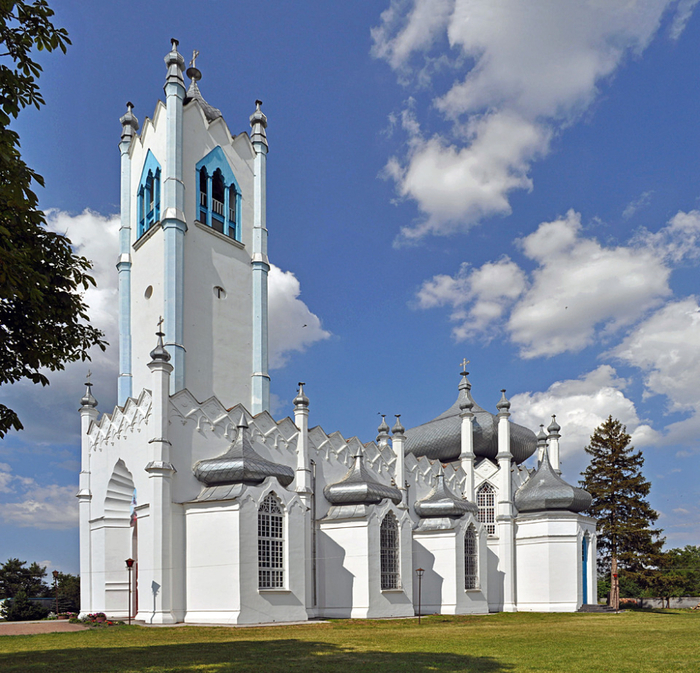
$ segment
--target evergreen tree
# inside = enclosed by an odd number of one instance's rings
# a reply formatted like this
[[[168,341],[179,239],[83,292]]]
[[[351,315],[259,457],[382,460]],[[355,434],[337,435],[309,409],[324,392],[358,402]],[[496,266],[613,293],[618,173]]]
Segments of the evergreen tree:
[[[631,438],[626,429],[619,421],[610,417],[595,430],[585,451],[591,456],[591,461],[583,475],[582,487],[592,495],[593,502],[587,513],[598,519],[598,568],[601,573],[608,573],[618,567],[619,571],[643,586],[649,584],[655,568],[659,566],[663,541],[661,531],[650,527],[659,517],[646,500],[652,485],[644,477],[641,471],[644,461],[642,454],[629,445]]]
[[[48,589],[43,580],[46,575],[46,568],[34,562],[28,568],[25,561],[14,558],[10,558],[4,564],[0,565],[0,598],[11,598],[21,591],[25,592],[30,597],[40,596],[45,593]]]

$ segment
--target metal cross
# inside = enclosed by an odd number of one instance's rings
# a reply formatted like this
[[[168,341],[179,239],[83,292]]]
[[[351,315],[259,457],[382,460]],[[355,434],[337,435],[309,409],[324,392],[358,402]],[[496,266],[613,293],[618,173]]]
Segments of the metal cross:
[[[193,56],[191,61],[190,62],[190,66],[194,68],[196,67],[196,58],[199,56],[200,52],[196,50],[193,50]]]
[[[464,358],[462,362],[460,365],[462,369],[462,371],[466,371],[466,366],[471,362],[465,358]]]
[[[91,374],[91,370],[88,370],[87,377],[86,375],[87,382],[86,380],[86,385],[92,385],[90,382]]]
[[[161,316],[160,316],[157,324],[159,332],[162,332],[162,325],[164,321],[163,317]]]

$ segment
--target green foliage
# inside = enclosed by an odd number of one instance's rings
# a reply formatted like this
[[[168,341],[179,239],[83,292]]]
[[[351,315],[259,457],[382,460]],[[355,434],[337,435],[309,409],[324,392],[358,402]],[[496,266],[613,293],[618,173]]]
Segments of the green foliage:
[[[57,587],[52,586],[47,586],[43,596],[54,598],[56,595],[56,587],[58,596],[58,613],[78,612],[80,608],[80,580],[79,576],[59,572],[57,578]]]
[[[663,597],[694,596],[700,596],[700,547],[688,545],[684,549],[676,548],[669,550],[661,555],[658,572],[655,577],[653,583],[657,595]]]
[[[37,620],[45,618],[49,613],[49,609],[41,605],[30,600],[27,594],[23,589],[16,593],[14,597],[3,604],[2,611],[2,616],[8,621],[22,621]]]
[[[591,462],[584,473],[581,485],[593,496],[593,503],[587,513],[598,519],[598,567],[601,574],[609,573],[613,556],[618,559],[620,579],[626,576],[638,584],[644,585],[650,582],[655,568],[659,566],[662,544],[661,531],[651,528],[651,524],[657,520],[658,514],[652,509],[647,500],[651,485],[644,477],[641,471],[644,461],[641,453],[630,446],[631,438],[622,424],[610,416],[604,423],[595,430],[585,451],[591,456]]]
[[[46,568],[41,566],[34,562],[28,567],[25,567],[27,563],[16,558],[9,558],[0,568],[0,598],[11,598],[22,592],[31,597],[45,595],[45,592],[48,587],[44,584],[43,580],[46,575]]]
[[[21,157],[19,135],[8,126],[24,107],[33,106],[39,109],[44,102],[37,83],[42,68],[34,59],[35,51],[65,50],[70,41],[64,28],[54,28],[50,20],[54,13],[45,0],[23,1],[0,0],[0,44],[5,58],[0,67],[0,385],[27,379],[45,386],[50,382],[41,369],[62,370],[67,362],[88,359],[88,350],[94,345],[105,348],[102,332],[91,326],[82,294],[94,281],[88,273],[91,265],[87,259],[73,253],[70,240],[64,236],[47,230],[45,216],[38,208],[38,199],[33,190],[33,183],[43,186],[43,178],[26,165]],[[0,439],[11,427],[19,431],[23,427],[16,413],[4,405],[0,405]]]

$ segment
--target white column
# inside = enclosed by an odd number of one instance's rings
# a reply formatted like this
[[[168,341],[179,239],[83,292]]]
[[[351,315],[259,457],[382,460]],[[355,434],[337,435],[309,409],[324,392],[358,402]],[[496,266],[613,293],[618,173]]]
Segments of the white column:
[[[253,359],[251,411],[254,415],[264,410],[269,410],[270,402],[270,379],[268,371],[268,280],[269,264],[267,252],[266,203],[266,156],[268,152],[266,133],[267,119],[261,110],[262,101],[257,100],[256,110],[250,118],[252,130],[251,141],[255,151],[253,207],[254,216],[252,237],[252,289],[253,311],[253,334],[252,339]]]
[[[561,428],[556,421],[556,416],[552,415],[552,421],[548,427],[548,452],[551,465],[554,470],[559,474],[561,474],[560,463],[560,457],[559,440],[561,436],[559,432]]]
[[[129,102],[127,106],[127,113],[121,117],[122,131],[120,144],[121,166],[120,199],[121,218],[120,222],[119,239],[120,253],[117,265],[119,294],[119,366],[118,389],[118,403],[121,407],[132,394],[132,385],[131,302],[131,258],[130,254],[131,244],[131,160],[129,149],[138,129],[138,121],[132,112],[133,104]]]
[[[81,421],[81,471],[79,477],[79,489],[77,495],[79,503],[80,568],[81,585],[80,590],[80,617],[85,616],[93,611],[92,592],[92,543],[90,530],[91,510],[91,484],[89,430],[92,423],[96,421],[99,414],[96,408],[97,400],[91,395],[91,388],[92,384],[88,382],[86,386],[86,392],[81,401],[80,413]]]
[[[168,72],[164,88],[166,96],[166,147],[163,186],[164,192],[162,226],[164,234],[164,329],[167,339],[167,350],[171,354],[174,370],[170,382],[171,394],[185,388],[185,349],[183,343],[184,327],[184,237],[187,229],[184,212],[183,153],[183,103],[185,95],[184,79],[182,75],[185,59],[177,52],[178,41],[173,39],[171,51],[165,56]]]
[[[308,508],[311,491],[311,474],[309,452],[308,427],[309,407],[309,401],[303,390],[304,383],[300,381],[298,394],[294,400],[294,412],[295,424],[299,431],[297,442],[297,462],[295,484],[295,491],[301,494],[302,501]]]
[[[396,456],[395,469],[395,479],[396,487],[400,490],[402,498],[400,504],[398,505],[399,509],[407,509],[408,505],[406,501],[405,459],[405,438],[404,434],[405,430],[400,421],[400,414],[396,414],[396,422],[392,430],[392,446]]]
[[[474,483],[474,471],[475,457],[473,447],[473,423],[474,415],[471,410],[474,406],[470,399],[460,404],[461,411],[460,415],[461,419],[461,445],[460,462],[466,477],[464,492],[465,497],[471,502],[475,502]]]
[[[499,560],[498,569],[503,575],[503,611],[510,612],[516,611],[515,558],[514,513],[512,497],[511,470],[512,456],[510,446],[510,430],[509,413],[510,403],[505,396],[505,390],[502,390],[502,397],[497,406],[498,410],[498,450],[497,459],[499,467],[498,479],[499,483],[499,495],[497,521],[497,527],[499,538]]]
[[[139,618],[151,623],[160,624],[175,623],[175,618],[172,611],[173,588],[172,510],[171,479],[176,470],[170,461],[170,443],[168,439],[168,423],[170,376],[173,371],[169,354],[163,346],[163,332],[158,332],[158,346],[151,353],[151,361],[148,366],[152,374],[152,406],[149,427],[151,437],[149,444],[151,459],[145,469],[149,473],[150,491],[149,516],[151,528],[153,557],[151,570],[141,568],[146,590],[139,602]]]

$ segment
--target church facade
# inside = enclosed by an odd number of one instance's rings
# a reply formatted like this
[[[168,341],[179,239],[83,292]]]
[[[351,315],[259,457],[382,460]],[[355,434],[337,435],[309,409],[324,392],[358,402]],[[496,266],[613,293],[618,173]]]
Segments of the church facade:
[[[503,390],[493,415],[476,404],[466,372],[462,372],[454,405],[430,422],[405,430],[398,417],[392,429],[383,419],[375,442],[364,443],[310,425],[310,402],[301,383],[294,399],[294,418],[275,419],[269,412],[266,190],[267,120],[257,100],[249,133],[232,134],[220,111],[205,102],[198,85],[202,77],[193,57],[185,87],[185,62],[174,39],[166,60],[165,99],[140,129],[130,103],[121,121],[121,227],[118,265],[120,349],[117,408],[100,415],[90,383],[81,402],[80,545],[81,613],[104,612],[119,619],[131,616],[149,623],[267,623],[327,617],[408,617],[420,613],[464,614],[497,611],[573,611],[596,600],[596,521],[582,514],[592,501],[587,493],[564,482],[559,471],[559,428],[555,419],[537,434],[510,421],[510,404]],[[527,468],[524,461],[536,454],[536,468]]]

